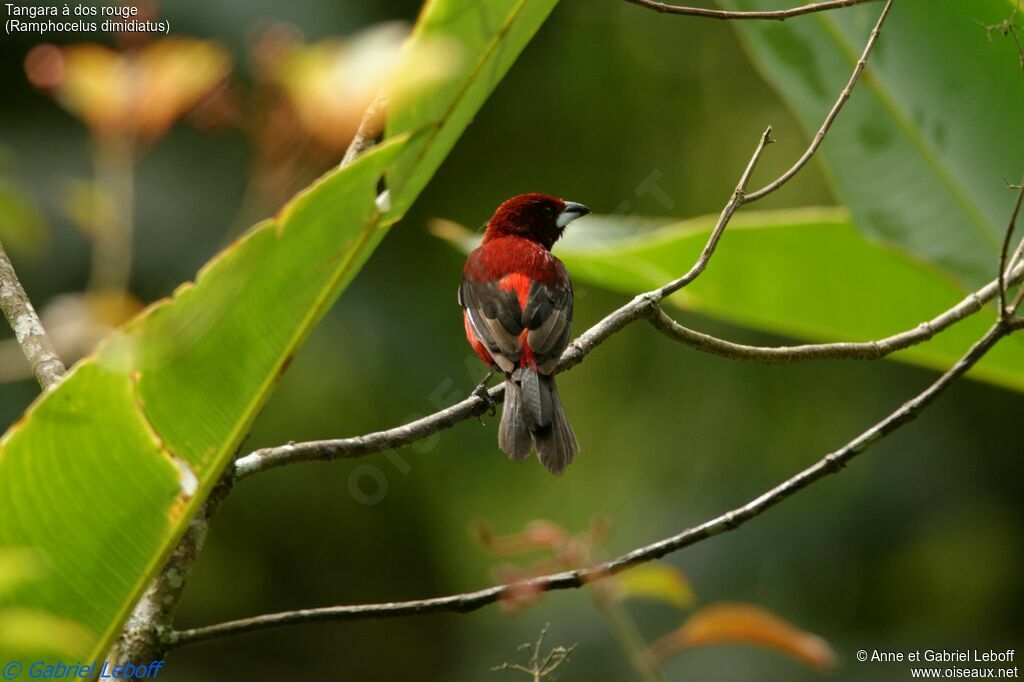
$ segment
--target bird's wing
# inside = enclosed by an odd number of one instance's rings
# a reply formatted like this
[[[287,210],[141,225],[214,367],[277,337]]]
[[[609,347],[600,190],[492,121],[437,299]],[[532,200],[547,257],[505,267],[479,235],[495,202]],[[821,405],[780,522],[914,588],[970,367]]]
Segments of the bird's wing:
[[[465,311],[468,322],[477,339],[483,343],[500,369],[508,374],[517,366],[522,351],[520,335],[525,327],[519,298],[515,290],[501,287],[500,281],[480,281],[463,277],[458,294],[459,304]]]
[[[528,297],[521,318],[523,326],[528,329],[527,336],[527,343],[536,360],[539,371],[543,374],[551,374],[556,368],[559,359],[568,344],[573,314],[573,292],[567,276],[550,283],[543,283],[535,281],[531,284]]]

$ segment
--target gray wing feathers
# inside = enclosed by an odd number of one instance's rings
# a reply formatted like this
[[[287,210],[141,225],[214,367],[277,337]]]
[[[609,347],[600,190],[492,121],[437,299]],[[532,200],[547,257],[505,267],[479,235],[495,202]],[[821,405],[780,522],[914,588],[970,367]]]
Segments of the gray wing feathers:
[[[521,352],[520,337],[509,334],[498,319],[489,318],[476,309],[467,308],[470,323],[477,337],[483,341],[495,362],[503,372],[511,372],[515,367]]]
[[[520,334],[524,328],[521,321],[518,300],[514,292],[501,290],[494,282],[473,282],[463,278],[459,291],[459,303],[467,311],[470,324],[476,336],[484,343],[495,362],[502,371],[509,373],[516,367],[521,353]]]
[[[532,286],[523,314],[523,322],[527,329],[527,341],[537,361],[539,370],[544,374],[550,374],[557,367],[557,362],[568,343],[573,313],[573,298],[571,289],[559,289],[536,283]]]

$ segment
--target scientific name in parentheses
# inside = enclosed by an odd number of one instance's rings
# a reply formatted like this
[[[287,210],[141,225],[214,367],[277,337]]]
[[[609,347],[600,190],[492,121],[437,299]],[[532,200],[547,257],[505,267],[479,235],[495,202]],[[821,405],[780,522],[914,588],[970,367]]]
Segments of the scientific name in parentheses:
[[[117,6],[63,5],[24,6],[12,3],[5,3],[7,17],[24,17],[30,21],[11,19],[6,22],[7,32],[95,32],[99,30],[111,32],[128,32],[169,33],[171,22],[164,20],[135,19],[139,12],[138,7],[121,5]],[[88,21],[86,17],[107,17],[102,22]],[[75,17],[73,21],[59,21]],[[38,21],[44,17],[46,21]]]

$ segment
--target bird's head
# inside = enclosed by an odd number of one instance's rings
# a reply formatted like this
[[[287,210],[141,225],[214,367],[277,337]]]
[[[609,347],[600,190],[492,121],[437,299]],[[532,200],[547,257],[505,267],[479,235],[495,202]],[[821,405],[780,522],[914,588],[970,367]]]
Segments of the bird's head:
[[[536,242],[548,249],[552,247],[568,224],[575,219],[590,213],[590,209],[580,204],[537,193],[530,193],[517,196],[509,199],[500,205],[488,223],[484,241],[504,236],[520,236]]]

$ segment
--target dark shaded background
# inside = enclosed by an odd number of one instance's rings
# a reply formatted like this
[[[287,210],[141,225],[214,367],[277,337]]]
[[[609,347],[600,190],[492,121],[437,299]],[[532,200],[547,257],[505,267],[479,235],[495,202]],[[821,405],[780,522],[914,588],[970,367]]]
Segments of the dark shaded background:
[[[559,382],[584,451],[565,476],[553,479],[534,462],[514,466],[496,449],[496,419],[465,422],[421,447],[361,461],[293,466],[239,484],[218,517],[181,609],[178,625],[192,626],[274,610],[432,596],[486,586],[494,563],[467,532],[473,520],[486,519],[501,533],[543,517],[580,531],[598,514],[614,524],[605,551],[615,554],[687,527],[749,499],[843,443],[933,380],[933,373],[892,363],[827,362],[774,367],[740,364],[696,353],[637,325],[617,335]],[[584,202],[596,211],[666,215],[655,195],[636,196],[636,187],[656,171],[680,218],[719,211],[762,128],[771,122],[779,143],[769,149],[760,170],[762,179],[783,169],[806,145],[806,135],[752,68],[728,24],[652,14],[620,2],[563,2],[483,109],[412,211],[392,233],[300,353],[254,430],[247,447],[368,432],[426,413],[468,391],[480,375],[465,343],[454,294],[463,258],[424,229],[433,215],[480,225],[500,201],[516,193],[540,190]],[[830,640],[841,658],[833,679],[908,679],[906,666],[857,664],[856,649],[1018,648],[1022,641],[1021,396],[973,382],[962,382],[917,421],[882,443],[836,478],[820,483],[745,527],[667,558],[690,577],[702,602],[753,601]],[[550,644],[579,644],[561,680],[634,679],[625,657],[585,594],[566,591],[513,618],[493,607],[473,614],[298,627],[201,645],[173,653],[164,676],[169,680],[278,679],[469,680],[526,678],[489,667],[519,658],[516,648],[551,621]],[[225,244],[246,180],[251,149],[237,132],[211,136],[181,124],[144,157],[138,169],[134,293],[147,302],[166,295]],[[64,181],[91,173],[85,128],[28,85],[21,64],[30,40],[0,38],[0,141],[10,154],[6,173],[44,207],[53,233],[43,257],[18,266],[35,302],[85,286],[89,245],[62,217],[57,202]],[[174,31],[226,43],[246,79],[245,37],[258,22],[291,21],[312,41],[396,18],[414,20],[417,2],[172,0],[162,8]],[[670,679],[812,679],[818,675],[776,654],[737,646],[687,652],[665,668]],[[834,203],[820,166],[814,162],[788,188],[765,201],[766,208]],[[624,299],[600,289],[578,287],[577,330],[585,329]],[[651,639],[679,625],[680,615],[666,606],[630,605],[642,632]],[[12,422],[37,392],[33,384],[0,386],[0,420]],[[779,341],[707,320],[696,321],[707,331],[745,342]],[[101,491],[97,503],[115,501],[119,491]]]

